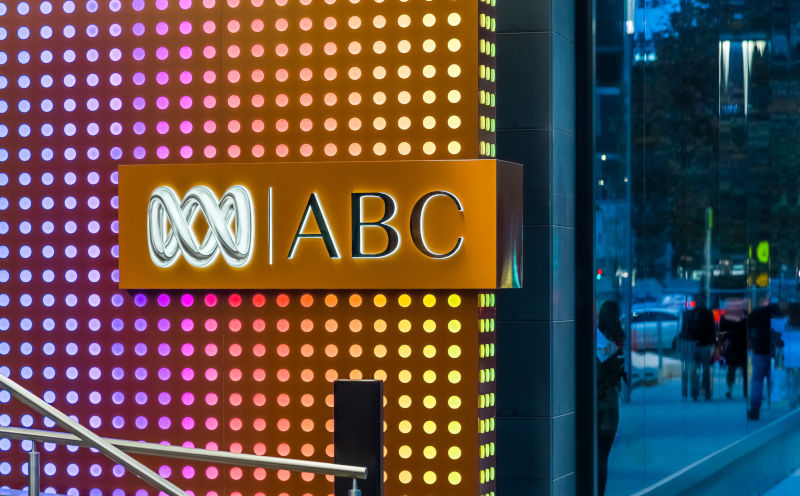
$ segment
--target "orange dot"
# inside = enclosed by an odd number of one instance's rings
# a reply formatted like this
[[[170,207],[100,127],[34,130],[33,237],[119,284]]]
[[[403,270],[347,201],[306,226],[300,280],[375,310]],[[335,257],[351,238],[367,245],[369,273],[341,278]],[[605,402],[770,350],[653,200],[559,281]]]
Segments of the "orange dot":
[[[266,396],[262,393],[258,393],[253,396],[253,404],[256,406],[264,406],[266,403]]]
[[[361,346],[356,344],[351,346],[349,351],[351,356],[356,358],[361,356],[363,351]]]
[[[260,294],[255,294],[252,299],[253,305],[260,308],[261,307],[265,304],[266,300],[265,296],[264,295],[259,293]]]
[[[301,423],[301,429],[306,432],[311,432],[314,428],[314,422],[310,419],[304,419]]]
[[[325,298],[325,302],[326,306],[331,307],[332,307],[336,306],[338,302],[338,298],[333,294],[327,294]]]
[[[290,402],[290,398],[288,394],[284,393],[280,393],[276,399],[277,404],[282,407],[284,407],[288,406]]]
[[[348,100],[351,105],[357,105],[361,103],[362,99],[362,98],[360,94],[361,93],[353,92],[349,94]]]
[[[284,418],[280,419],[279,419],[277,423],[277,427],[280,431],[285,432],[289,430],[291,425],[289,420]]]
[[[337,47],[335,43],[331,42],[328,42],[324,45],[323,49],[325,54],[329,55],[333,55],[337,52]]]
[[[286,319],[279,319],[276,324],[276,328],[277,328],[279,332],[285,332],[289,330],[290,325],[288,320]]]
[[[334,406],[334,395],[332,394],[328,394],[325,399],[325,403],[327,407],[333,408]],[[327,423],[326,425],[326,430],[327,428]],[[332,432],[332,431],[333,430],[329,431]]]
[[[314,351],[314,347],[309,344],[305,344],[301,346],[301,354],[302,356],[307,358],[313,356]]]
[[[335,332],[338,328],[338,323],[336,320],[332,319],[328,319],[325,323],[325,327],[326,331],[331,332]]]
[[[338,348],[335,344],[330,344],[325,347],[325,354],[329,357],[333,358],[334,357],[338,354]]]
[[[362,124],[360,119],[358,118],[351,118],[348,123],[349,128],[354,131],[356,131],[360,129]]]
[[[348,150],[350,154],[354,156],[358,156],[361,153],[362,149],[359,143],[353,143],[349,146]]]
[[[288,306],[290,300],[288,295],[284,293],[285,294],[280,294],[276,299],[276,304],[280,307],[284,308],[284,307]]]
[[[301,373],[301,379],[305,382],[311,382],[314,378],[314,372],[310,369],[304,369]]]
[[[281,382],[285,382],[289,380],[290,376],[290,372],[286,369],[281,369],[277,371],[276,375],[277,379]]]
[[[301,452],[304,456],[308,457],[311,457],[314,453],[314,449],[312,445],[307,443],[301,446]],[[313,430],[313,426],[312,424],[312,428]],[[305,431],[308,432],[310,431]]]
[[[327,131],[331,131],[335,130],[337,126],[337,122],[335,119],[331,118],[327,118],[324,122],[324,127]]]
[[[338,379],[338,372],[332,369],[330,369],[325,373],[325,377],[327,381],[332,383],[333,382]]]
[[[332,156],[336,155],[337,149],[336,145],[332,143],[329,143],[325,145],[324,150],[324,151],[327,156]]]
[[[308,319],[304,319],[301,323],[301,330],[305,332],[309,332],[313,330],[314,324],[312,320]]]
[[[313,303],[313,296],[309,294],[304,294],[303,296],[302,294],[300,301],[302,306],[308,308],[306,307],[310,307]]]
[[[349,375],[349,379],[354,380],[359,380],[363,379],[363,373],[359,370],[352,370]]]
[[[329,458],[333,458],[334,456],[334,448],[333,444],[328,444],[330,445],[327,445],[325,450],[326,454]]]
[[[325,427],[326,431],[331,432],[331,433],[334,432],[334,423],[333,419],[330,419],[326,421]]]
[[[329,67],[325,69],[323,73],[326,80],[330,81],[334,80],[337,76],[337,72],[335,68]]]
[[[309,407],[313,406],[314,402],[314,398],[313,395],[309,394],[304,394],[301,398],[301,404],[305,407]]]
[[[354,319],[350,321],[349,325],[349,329],[353,332],[359,332],[362,330],[363,326],[362,321],[358,319]]]

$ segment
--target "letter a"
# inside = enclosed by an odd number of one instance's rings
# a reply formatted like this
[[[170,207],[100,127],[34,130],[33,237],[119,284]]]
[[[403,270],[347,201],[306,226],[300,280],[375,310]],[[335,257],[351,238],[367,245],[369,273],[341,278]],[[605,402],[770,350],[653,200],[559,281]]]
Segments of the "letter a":
[[[324,241],[329,257],[333,259],[339,259],[340,257],[333,235],[329,228],[327,220],[316,193],[312,193],[309,198],[300,223],[295,235],[288,255],[288,259],[293,259],[300,239],[309,238],[318,238]],[[313,215],[320,232],[316,234],[302,234],[305,228],[309,218],[309,214]]]

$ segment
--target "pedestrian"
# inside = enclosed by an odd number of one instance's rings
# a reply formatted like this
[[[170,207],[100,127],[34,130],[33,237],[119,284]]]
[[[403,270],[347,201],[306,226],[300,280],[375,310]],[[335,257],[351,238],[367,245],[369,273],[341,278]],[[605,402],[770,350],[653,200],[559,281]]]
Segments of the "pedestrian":
[[[720,334],[725,343],[725,347],[723,355],[727,364],[727,387],[726,398],[732,398],[732,389],[736,379],[736,373],[740,368],[742,372],[742,379],[743,396],[747,397],[748,390],[746,373],[747,355],[747,322],[745,309],[746,301],[742,298],[730,298],[726,301],[724,314],[720,320]]]
[[[706,297],[702,294],[695,296],[694,307],[684,313],[682,334],[689,345],[687,355],[689,360],[688,367],[690,386],[690,391],[693,401],[698,399],[701,387],[701,376],[702,378],[702,387],[706,400],[710,399],[711,395],[710,367],[712,355],[716,341],[716,330],[713,312],[706,305]]]
[[[772,332],[772,318],[778,314],[779,308],[777,304],[771,304],[769,293],[765,293],[759,300],[758,307],[752,310],[748,318],[748,342],[749,348],[752,352],[751,361],[752,374],[750,388],[750,403],[747,418],[751,420],[758,420],[760,416],[760,410],[763,394],[763,381],[770,378],[773,339]]]
[[[622,381],[625,377],[624,366],[624,360],[622,352],[625,339],[625,335],[620,320],[620,312],[619,305],[613,301],[605,301],[601,306],[598,317],[597,336],[597,395],[598,457],[598,495],[603,496],[607,480],[609,455],[616,436],[619,422],[619,397]]]

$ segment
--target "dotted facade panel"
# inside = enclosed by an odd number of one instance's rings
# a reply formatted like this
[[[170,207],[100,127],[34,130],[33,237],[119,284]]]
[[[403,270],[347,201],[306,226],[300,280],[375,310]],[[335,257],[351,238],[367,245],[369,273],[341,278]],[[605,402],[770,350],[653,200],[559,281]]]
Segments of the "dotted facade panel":
[[[492,112],[493,48],[484,51],[494,24],[483,21],[490,6],[450,1],[394,0],[228,0],[66,1],[0,2],[0,370],[105,436],[319,460],[332,459],[332,380],[339,377],[386,379],[386,493],[392,495],[446,495],[487,494],[493,455],[481,458],[493,436],[492,382],[484,380],[492,358],[482,356],[494,335],[478,331],[490,318],[477,293],[331,293],[131,292],[118,290],[117,164],[238,161],[367,160],[374,158],[469,158],[492,155],[494,126],[485,120]],[[325,495],[333,489],[326,477],[145,459],[161,473],[198,496]],[[90,450],[44,445],[42,485],[70,495],[142,495],[155,493],[122,469]],[[0,481],[11,486],[25,486],[27,444],[0,440]],[[54,427],[0,393],[1,424],[40,428]]]

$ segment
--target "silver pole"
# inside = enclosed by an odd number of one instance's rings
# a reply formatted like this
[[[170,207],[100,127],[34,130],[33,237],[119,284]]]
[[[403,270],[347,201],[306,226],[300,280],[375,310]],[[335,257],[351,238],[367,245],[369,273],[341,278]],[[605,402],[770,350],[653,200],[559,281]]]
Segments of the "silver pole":
[[[29,453],[29,463],[28,465],[29,477],[28,496],[40,496],[40,478],[39,480],[40,472],[39,453],[37,452],[35,443],[32,443]]]
[[[353,484],[352,489],[348,490],[348,496],[361,496],[361,491],[358,489],[357,484],[357,479],[353,478]]]
[[[103,440],[127,453],[195,461],[213,464],[223,464],[270,469],[274,470],[283,469],[290,471],[332,475],[345,478],[366,479],[368,470],[364,467],[284,458],[253,455],[167,445],[109,438],[102,438]],[[90,444],[71,434],[41,430],[0,426],[0,438],[17,439],[22,440],[27,439],[42,443],[46,442],[63,445],[90,447]]]
[[[124,452],[118,448],[110,444],[88,429],[72,420],[66,415],[9,378],[0,374],[0,387],[7,390],[13,397],[38,413],[53,420],[58,426],[84,441],[91,447],[96,449],[112,460],[120,464],[130,471],[155,488],[160,490],[171,496],[188,496],[185,492]]]

